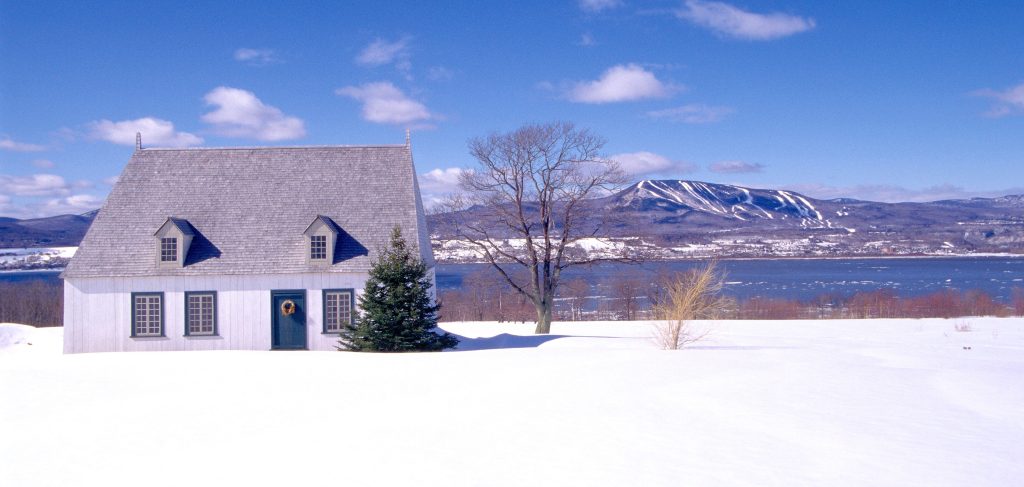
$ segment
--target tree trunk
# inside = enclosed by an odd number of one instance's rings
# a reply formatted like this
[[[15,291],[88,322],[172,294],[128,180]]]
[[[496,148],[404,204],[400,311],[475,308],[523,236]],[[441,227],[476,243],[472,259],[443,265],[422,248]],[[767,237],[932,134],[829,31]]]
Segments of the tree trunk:
[[[546,300],[537,306],[536,305],[537,315],[537,325],[535,330],[535,334],[549,334],[552,316],[552,308],[553,302]]]

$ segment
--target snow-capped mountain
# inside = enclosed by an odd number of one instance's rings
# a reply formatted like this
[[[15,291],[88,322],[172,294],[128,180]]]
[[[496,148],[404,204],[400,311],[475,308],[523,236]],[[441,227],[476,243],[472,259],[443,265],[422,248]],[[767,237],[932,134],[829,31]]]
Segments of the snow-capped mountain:
[[[779,190],[751,189],[738,186],[680,180],[644,180],[616,194],[609,203],[612,208],[639,211],[662,211],[675,213],[698,212],[744,221],[761,219],[776,220],[794,219],[804,226],[829,226],[830,222],[807,197],[794,192]]]
[[[594,255],[611,256],[627,246],[641,246],[649,256],[667,258],[704,257],[711,255],[730,257],[906,255],[953,255],[987,253],[1024,253],[1024,195],[939,201],[928,203],[881,203],[847,198],[820,200],[789,190],[763,189],[685,180],[642,180],[612,195],[590,201],[586,220],[578,223],[589,230],[597,230],[595,237],[580,243],[579,250]],[[76,246],[96,213],[92,213],[27,220],[0,217],[0,248]],[[436,256],[440,261],[473,260],[474,251],[458,240],[442,216],[428,216]],[[508,229],[488,219],[486,212],[479,208],[468,210],[468,217],[499,235]]]
[[[1024,196],[941,201],[930,203],[881,203],[847,198],[820,200],[788,190],[763,189],[685,180],[643,180],[615,194],[591,201],[592,210],[581,226],[599,230],[598,234],[608,238],[602,244],[607,250],[623,245],[643,246],[649,255],[666,258],[697,257],[712,255],[731,257],[887,255],[955,255],[985,252],[1002,253],[1024,253]],[[461,245],[441,218],[431,217],[432,233],[438,260],[466,260],[470,250]],[[478,224],[487,225],[485,213],[471,209],[469,218],[478,218]]]

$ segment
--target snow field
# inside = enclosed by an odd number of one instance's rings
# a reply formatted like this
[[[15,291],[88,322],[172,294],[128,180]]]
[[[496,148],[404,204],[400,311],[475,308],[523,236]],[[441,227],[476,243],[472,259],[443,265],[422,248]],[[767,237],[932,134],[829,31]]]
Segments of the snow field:
[[[638,322],[555,323],[550,337],[531,336],[533,324],[453,323],[444,328],[466,337],[460,353],[390,355],[317,352],[190,352],[60,355],[60,330],[0,325],[0,485],[166,485],[223,483],[233,485],[509,485],[851,485],[1005,486],[1024,479],[1024,386],[1024,319],[971,319],[949,320],[713,321],[713,338],[682,351],[659,351],[650,339],[651,324]],[[970,322],[972,332],[954,332],[957,322]]]

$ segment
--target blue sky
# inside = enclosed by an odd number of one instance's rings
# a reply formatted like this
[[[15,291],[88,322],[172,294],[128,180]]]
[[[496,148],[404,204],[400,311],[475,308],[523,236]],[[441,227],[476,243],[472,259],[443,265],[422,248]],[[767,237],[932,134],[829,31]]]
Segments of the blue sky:
[[[0,0],[0,216],[28,217],[81,212],[99,207],[133,150],[135,131],[144,132],[144,146],[227,146],[403,143],[405,128],[412,128],[414,155],[428,201],[450,188],[459,169],[474,165],[466,150],[467,139],[536,122],[569,120],[607,137],[606,150],[637,178],[681,178],[796,190],[812,196],[904,201],[1024,193],[1024,3],[999,1],[842,2],[737,0],[506,2],[31,2]]]

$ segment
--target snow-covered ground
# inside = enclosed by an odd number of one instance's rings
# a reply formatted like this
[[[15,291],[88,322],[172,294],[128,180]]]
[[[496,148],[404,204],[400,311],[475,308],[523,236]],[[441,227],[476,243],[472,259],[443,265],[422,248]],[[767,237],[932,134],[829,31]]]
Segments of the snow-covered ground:
[[[413,485],[804,486],[1020,486],[1024,471],[1024,319],[973,318],[954,320],[730,321],[713,323],[713,338],[682,351],[659,351],[650,340],[650,324],[634,322],[555,323],[552,336],[531,336],[532,324],[456,323],[444,327],[467,338],[460,353],[398,355],[315,352],[190,352],[60,355],[61,330],[0,325],[0,485]],[[968,325],[972,331],[955,331],[956,324]]]

